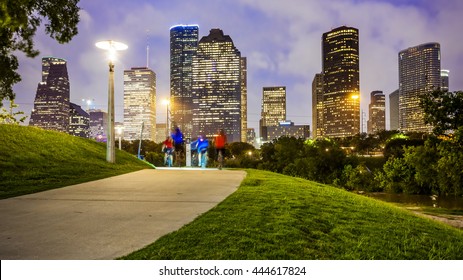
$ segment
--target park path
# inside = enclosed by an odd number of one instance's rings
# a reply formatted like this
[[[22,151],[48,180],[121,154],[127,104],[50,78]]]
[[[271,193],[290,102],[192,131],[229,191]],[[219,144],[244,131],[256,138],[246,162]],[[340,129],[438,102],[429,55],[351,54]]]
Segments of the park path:
[[[146,169],[140,171],[95,181],[29,195],[0,200],[0,260],[12,259],[73,260],[113,259],[135,251],[153,242],[160,237],[181,227],[212,208],[236,190],[246,175],[246,171],[230,170],[196,169],[192,170],[180,169]]]

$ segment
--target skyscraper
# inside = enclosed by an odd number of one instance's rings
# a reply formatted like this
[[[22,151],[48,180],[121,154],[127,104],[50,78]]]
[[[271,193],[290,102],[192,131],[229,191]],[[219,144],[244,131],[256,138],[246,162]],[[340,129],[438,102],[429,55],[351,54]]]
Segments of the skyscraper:
[[[198,45],[198,39],[199,27],[196,25],[179,25],[171,27],[170,32],[170,106],[172,122],[173,126],[178,125],[182,130],[186,138],[191,138],[193,126],[192,121],[193,117],[192,86],[192,69],[193,57],[196,53]]]
[[[70,115],[69,134],[80,137],[85,138],[89,138],[90,130],[90,118],[89,114],[82,109],[79,105],[72,103],[70,103]]]
[[[245,57],[241,57],[241,142],[247,143],[247,58]]]
[[[323,73],[319,73],[315,75],[312,84],[312,138],[315,139],[323,136]]]
[[[450,72],[451,71],[442,69],[441,72],[441,90],[444,91],[449,91],[449,76]]]
[[[390,122],[390,130],[398,130],[399,128],[399,90],[396,90],[390,94],[389,97],[389,102]]]
[[[369,119],[367,123],[367,128],[368,134],[373,134],[381,131],[386,130],[385,113],[385,96],[382,91],[372,91],[371,95],[369,107]]]
[[[341,137],[352,136],[360,132],[360,92],[359,69],[359,36],[358,29],[351,27],[342,26],[323,34],[322,39],[323,89],[323,105],[324,109],[323,116],[323,121],[324,135],[328,137]]]
[[[135,67],[124,71],[124,139],[131,141],[140,139],[140,132],[143,127],[142,139],[156,141],[156,75],[152,70],[146,67]]]
[[[420,97],[427,92],[439,89],[441,85],[441,74],[440,47],[439,43],[428,43],[409,48],[399,52],[399,129],[405,132],[430,132],[433,128],[429,125],[425,125],[424,120],[424,114],[423,110],[420,106]]]
[[[224,34],[222,30],[218,29],[211,29],[209,35],[202,37],[198,44],[197,52],[193,59],[193,88],[192,92],[193,102],[193,135],[204,134],[208,137],[212,137],[220,129],[224,129],[229,142],[234,142],[241,141],[241,131],[242,127],[241,118],[241,99],[242,95],[241,70],[241,55],[239,51],[235,46],[230,36]]]
[[[48,57],[44,57],[42,60],[42,80],[38,85],[37,91],[34,103],[34,108],[31,114],[29,125],[57,131],[68,132],[69,124],[69,120],[70,106],[69,102],[70,98],[70,88],[66,60],[60,58]]]
[[[264,87],[263,90],[261,111],[260,130],[260,136],[264,141],[268,141],[267,127],[275,127],[279,126],[279,123],[286,120],[286,86],[276,86],[274,87]]]
[[[90,137],[91,139],[95,139],[99,142],[105,142],[107,138],[106,133],[107,133],[108,121],[108,113],[98,109],[90,109],[89,111],[90,123]]]

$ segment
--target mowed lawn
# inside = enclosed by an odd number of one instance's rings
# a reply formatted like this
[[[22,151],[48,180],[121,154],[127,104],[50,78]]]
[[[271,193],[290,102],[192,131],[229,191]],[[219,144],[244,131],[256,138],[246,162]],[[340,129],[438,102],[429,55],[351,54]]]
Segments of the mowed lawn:
[[[410,212],[390,204],[354,194],[329,186],[265,171],[247,170],[248,174],[239,189],[216,207],[177,231],[163,237],[152,244],[121,259],[225,259],[229,260],[262,259],[346,259],[350,260],[363,259],[391,259],[395,260],[410,259],[463,259],[463,231],[429,219],[417,216]]]
[[[134,156],[122,151],[116,150],[116,164],[106,162],[106,143],[98,143],[93,140],[72,136],[65,133],[44,130],[38,128],[15,125],[0,125],[0,199],[10,197],[42,191],[122,174],[151,167]]]

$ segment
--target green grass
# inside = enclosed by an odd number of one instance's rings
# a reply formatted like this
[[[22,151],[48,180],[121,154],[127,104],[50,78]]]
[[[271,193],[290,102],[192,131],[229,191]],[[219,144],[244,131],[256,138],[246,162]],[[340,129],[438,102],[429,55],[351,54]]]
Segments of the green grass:
[[[161,238],[147,247],[121,258],[124,259],[315,259],[463,259],[463,231],[451,227],[413,214],[406,210],[387,203],[350,193],[342,190],[301,179],[264,171],[248,170],[248,174],[238,190],[214,208],[180,229]]]
[[[6,198],[70,185],[122,174],[150,167],[135,157],[123,151],[116,150],[116,165],[106,162],[106,145],[92,140],[76,137],[63,133],[16,125],[0,125],[0,198]]]

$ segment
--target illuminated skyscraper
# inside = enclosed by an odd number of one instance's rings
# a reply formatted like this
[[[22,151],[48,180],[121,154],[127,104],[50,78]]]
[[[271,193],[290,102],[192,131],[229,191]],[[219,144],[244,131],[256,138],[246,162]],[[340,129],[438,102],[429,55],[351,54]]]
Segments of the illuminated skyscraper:
[[[242,95],[241,68],[241,55],[238,49],[234,45],[232,40],[229,35],[224,35],[223,31],[219,29],[211,29],[209,35],[202,37],[198,44],[197,54],[193,57],[193,89],[192,93],[193,101],[193,135],[204,134],[208,137],[212,137],[219,129],[223,129],[227,135],[228,142],[236,142],[241,141],[241,130],[242,128],[241,117],[242,106],[241,101]]]
[[[443,70],[445,69],[441,70],[441,87],[442,91],[449,91],[449,77],[450,71],[448,70]]]
[[[274,87],[263,87],[262,104],[261,110],[260,131],[260,136],[264,141],[268,141],[267,127],[278,127],[280,123],[286,120],[286,86],[276,86]]]
[[[315,75],[312,84],[312,138],[315,139],[323,136],[323,74],[320,73]]]
[[[395,90],[394,92],[390,93],[389,98],[389,102],[390,122],[390,130],[398,130],[399,128],[399,90]]]
[[[31,114],[29,125],[39,127],[50,130],[62,131],[67,133],[69,128],[70,98],[70,88],[66,60],[60,58],[48,57],[44,57],[42,60],[42,80],[38,85],[37,91],[34,103],[34,108]]]
[[[428,43],[402,50],[399,54],[399,129],[405,132],[430,132],[433,128],[429,125],[425,125],[424,120],[424,114],[423,110],[420,106],[420,97],[427,92],[439,89],[441,85],[441,72],[440,49],[439,43]]]
[[[124,71],[124,139],[131,141],[140,139],[140,132],[143,127],[142,139],[156,141],[156,74],[150,69],[146,67],[136,67]]]
[[[381,131],[386,130],[385,113],[385,96],[382,91],[372,91],[371,95],[369,107],[369,119],[367,123],[367,129],[369,134],[373,134]]]
[[[192,67],[193,57],[196,53],[198,45],[198,37],[199,27],[196,25],[179,25],[171,27],[170,32],[170,105],[172,124],[173,126],[178,125],[181,129],[185,137],[191,138],[193,126],[192,121],[193,117],[192,86]]]
[[[241,142],[247,143],[247,61],[246,57],[241,57]]]
[[[70,115],[69,134],[80,137],[85,138],[89,138],[90,130],[90,118],[89,114],[82,109],[79,105],[72,103],[70,103]]]
[[[107,138],[106,134],[108,125],[108,113],[98,109],[90,109],[89,111],[90,123],[90,133],[89,137],[92,139],[95,139],[99,142],[105,142]]]
[[[328,137],[341,137],[352,136],[360,132],[360,92],[359,69],[359,36],[358,29],[350,27],[342,26],[323,34],[322,38],[323,90],[323,105],[324,109],[323,116],[323,121],[324,135]]]

